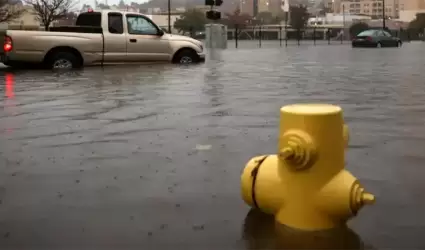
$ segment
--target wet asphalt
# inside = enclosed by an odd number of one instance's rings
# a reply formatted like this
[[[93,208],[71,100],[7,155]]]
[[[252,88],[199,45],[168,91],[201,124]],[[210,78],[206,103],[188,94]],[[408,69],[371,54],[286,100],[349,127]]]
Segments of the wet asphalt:
[[[261,50],[256,43],[245,42],[241,49],[210,52],[206,64],[191,66],[153,65],[88,68],[80,71],[61,73],[42,71],[10,71],[3,69],[0,73],[1,108],[0,113],[0,249],[221,249],[322,248],[425,249],[425,167],[425,43],[408,43],[399,49],[353,49],[348,46],[306,45],[281,48],[275,43],[263,43]],[[347,167],[377,198],[377,204],[365,208],[349,224],[351,230],[330,235],[295,235],[290,231],[276,235],[272,218],[250,210],[240,198],[240,173],[250,157],[276,152],[279,107],[297,102],[321,102],[341,105],[351,133],[350,144],[347,154]]]

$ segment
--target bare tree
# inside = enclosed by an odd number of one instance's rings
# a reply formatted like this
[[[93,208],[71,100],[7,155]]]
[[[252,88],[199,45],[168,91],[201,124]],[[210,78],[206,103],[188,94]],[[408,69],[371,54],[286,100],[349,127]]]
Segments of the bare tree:
[[[60,19],[65,17],[68,11],[70,11],[72,7],[74,7],[76,3],[72,0],[26,0],[26,3],[32,7],[35,15],[36,15],[38,20],[42,23],[46,31],[47,31],[52,22]]]
[[[0,23],[7,22],[11,21],[20,17],[25,11],[26,10],[22,7],[22,3],[19,1],[12,1],[14,2],[7,0],[0,0]]]

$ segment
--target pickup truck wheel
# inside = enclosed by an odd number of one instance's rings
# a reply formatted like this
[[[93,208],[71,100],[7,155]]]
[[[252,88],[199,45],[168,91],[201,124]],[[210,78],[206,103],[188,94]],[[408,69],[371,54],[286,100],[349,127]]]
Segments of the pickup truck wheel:
[[[188,50],[183,50],[176,55],[175,62],[181,64],[189,64],[196,63],[198,60],[198,56],[195,51],[187,49]]]
[[[67,52],[58,52],[58,53],[53,54],[49,61],[48,66],[53,69],[69,69],[76,68],[80,66],[79,60],[74,54]]]

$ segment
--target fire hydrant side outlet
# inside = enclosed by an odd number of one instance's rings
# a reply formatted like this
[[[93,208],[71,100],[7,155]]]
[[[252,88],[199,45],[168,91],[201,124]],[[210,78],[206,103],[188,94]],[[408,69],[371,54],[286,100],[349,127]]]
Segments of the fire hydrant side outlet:
[[[282,205],[285,196],[284,188],[278,174],[278,155],[269,155],[267,156],[262,156],[251,159],[245,168],[241,176],[242,184],[242,196],[244,201],[250,206],[259,209],[268,214],[275,214]]]
[[[284,201],[287,195],[287,185],[280,179],[278,165],[279,160],[277,155],[269,155],[264,161],[258,173],[257,177],[257,181],[255,186],[256,200],[258,207],[259,208],[266,213],[271,214],[276,214],[279,209],[284,206]]]
[[[336,224],[341,221],[346,221],[355,215],[357,211],[353,211],[352,205],[353,189],[358,182],[356,178],[352,174],[346,170],[342,170],[337,174],[316,194],[315,201],[317,207],[325,214],[329,215],[329,219],[333,220],[332,224]]]
[[[256,179],[259,168],[261,166],[262,160],[267,156],[259,156],[252,158],[246,165],[242,172],[241,177],[241,194],[243,199],[249,206],[254,207],[253,194],[253,190],[252,190],[254,182]]]

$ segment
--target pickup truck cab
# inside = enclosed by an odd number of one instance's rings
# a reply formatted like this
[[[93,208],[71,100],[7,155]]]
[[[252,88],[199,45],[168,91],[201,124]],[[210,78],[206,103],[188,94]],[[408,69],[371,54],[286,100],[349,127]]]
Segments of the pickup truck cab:
[[[12,67],[22,67],[22,65],[37,64],[49,68],[77,68],[90,65],[119,64],[145,62],[168,62],[185,64],[205,61],[205,55],[203,51],[203,44],[199,41],[189,37],[166,33],[147,17],[139,13],[110,10],[105,11],[93,11],[82,13],[78,16],[75,26],[52,27],[49,31],[39,31],[7,30],[4,35],[4,43],[0,52],[0,62]]]

